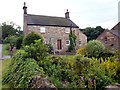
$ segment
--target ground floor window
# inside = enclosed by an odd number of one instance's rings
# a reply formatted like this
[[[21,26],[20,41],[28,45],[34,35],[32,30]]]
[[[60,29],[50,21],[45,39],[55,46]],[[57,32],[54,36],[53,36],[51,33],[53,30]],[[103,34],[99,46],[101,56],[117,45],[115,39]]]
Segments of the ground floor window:
[[[66,45],[70,45],[70,40],[66,40]]]

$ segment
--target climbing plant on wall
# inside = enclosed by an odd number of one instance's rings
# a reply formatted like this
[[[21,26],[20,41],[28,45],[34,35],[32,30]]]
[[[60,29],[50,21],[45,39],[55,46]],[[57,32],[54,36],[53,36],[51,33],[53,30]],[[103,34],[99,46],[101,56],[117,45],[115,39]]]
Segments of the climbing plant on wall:
[[[73,33],[71,29],[69,36],[70,44],[68,48],[68,52],[69,51],[75,50],[76,42],[76,38],[77,38],[74,32]]]

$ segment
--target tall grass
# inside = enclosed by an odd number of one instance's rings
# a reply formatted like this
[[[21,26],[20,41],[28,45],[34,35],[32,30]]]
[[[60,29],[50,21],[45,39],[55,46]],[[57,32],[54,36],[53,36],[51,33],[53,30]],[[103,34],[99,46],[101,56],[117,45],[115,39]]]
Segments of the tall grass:
[[[9,67],[11,60],[12,59],[7,59],[5,60],[0,60],[0,90],[3,88],[6,88],[10,86],[8,85],[6,85],[2,86],[2,75],[5,74],[5,73]]]

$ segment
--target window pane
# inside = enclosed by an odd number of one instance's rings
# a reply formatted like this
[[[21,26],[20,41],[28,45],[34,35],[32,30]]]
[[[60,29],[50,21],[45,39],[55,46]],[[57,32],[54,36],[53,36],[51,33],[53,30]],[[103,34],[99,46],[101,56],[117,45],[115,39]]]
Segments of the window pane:
[[[66,45],[70,45],[70,40],[66,40]]]
[[[70,33],[70,29],[69,28],[65,28],[65,33]]]
[[[45,27],[40,27],[40,31],[41,33],[45,33]]]

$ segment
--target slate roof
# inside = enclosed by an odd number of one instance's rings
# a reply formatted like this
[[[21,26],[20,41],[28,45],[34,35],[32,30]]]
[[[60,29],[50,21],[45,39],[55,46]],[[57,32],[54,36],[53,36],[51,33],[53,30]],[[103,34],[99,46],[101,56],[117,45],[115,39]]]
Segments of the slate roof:
[[[47,16],[39,15],[27,14],[27,25],[35,25],[48,26],[53,26],[66,27],[70,27],[79,28],[76,24],[69,19],[67,19],[63,17],[59,17]]]
[[[110,30],[108,31],[110,32],[116,36],[120,38],[120,22],[117,24]],[[116,29],[115,30],[115,28],[116,28]]]
[[[116,36],[120,38],[120,32],[111,30],[108,32],[110,32]]]

